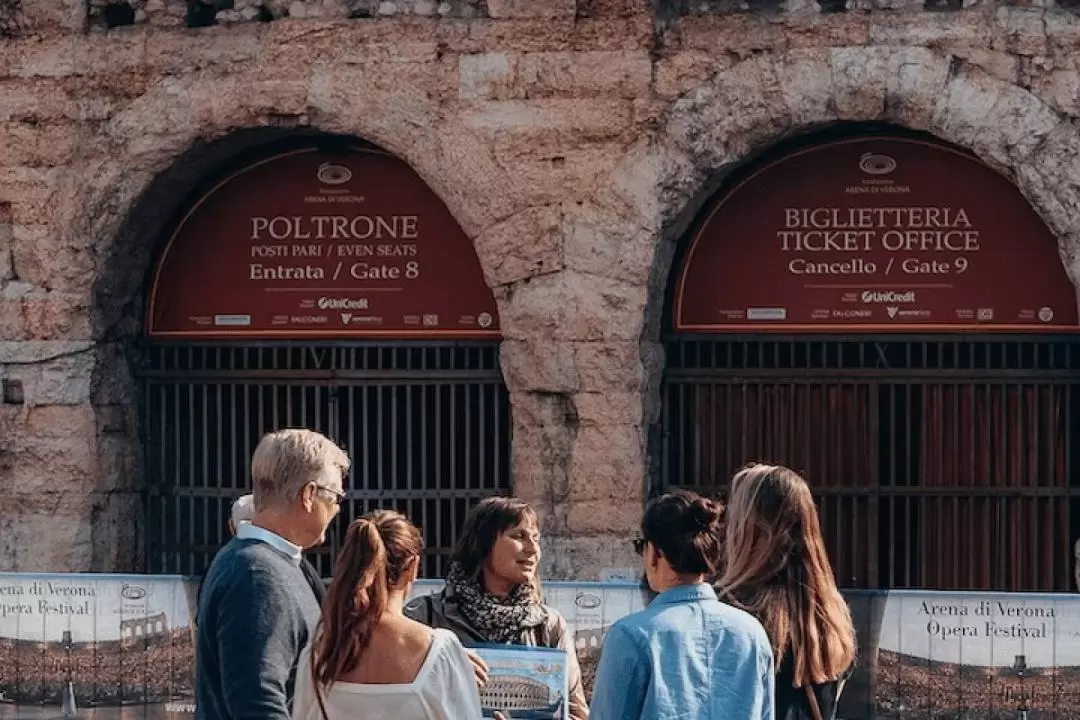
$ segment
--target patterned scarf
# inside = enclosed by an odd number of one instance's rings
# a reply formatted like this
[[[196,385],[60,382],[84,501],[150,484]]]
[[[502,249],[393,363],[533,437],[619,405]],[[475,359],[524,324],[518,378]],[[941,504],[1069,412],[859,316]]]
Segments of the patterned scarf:
[[[547,609],[533,598],[532,589],[529,585],[518,585],[506,599],[495,596],[485,590],[479,580],[467,577],[460,566],[456,562],[450,567],[446,580],[447,593],[457,602],[462,616],[488,641],[494,643],[518,643],[524,630],[542,625],[547,619]]]

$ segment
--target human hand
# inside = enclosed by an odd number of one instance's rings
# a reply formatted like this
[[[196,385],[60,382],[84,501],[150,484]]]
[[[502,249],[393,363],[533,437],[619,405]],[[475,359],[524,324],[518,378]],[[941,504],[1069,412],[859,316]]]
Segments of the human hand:
[[[479,655],[469,649],[465,649],[469,659],[473,665],[474,675],[478,686],[481,690],[486,686],[488,679],[488,674],[489,668]],[[505,718],[501,720],[509,720]]]

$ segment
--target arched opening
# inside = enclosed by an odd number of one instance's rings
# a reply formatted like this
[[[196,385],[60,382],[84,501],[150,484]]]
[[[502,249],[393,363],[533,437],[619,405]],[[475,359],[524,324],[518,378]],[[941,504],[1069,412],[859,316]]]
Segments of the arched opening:
[[[1077,292],[1064,271],[1054,236],[1012,183],[969,153],[931,138],[890,128],[844,128],[802,138],[774,149],[731,177],[704,208],[679,250],[669,286],[665,344],[667,361],[662,392],[662,486],[685,486],[722,496],[733,471],[748,461],[784,462],[804,473],[814,490],[838,580],[844,587],[1067,591],[1073,587],[1071,543],[1080,535],[1080,460],[1069,446],[1080,425],[1080,347]]]
[[[152,572],[201,573],[227,538],[230,502],[250,489],[250,454],[263,433],[285,427],[308,427],[324,433],[346,448],[353,460],[341,514],[325,546],[312,551],[313,561],[326,577],[347,524],[372,508],[398,508],[422,527],[426,537],[425,575],[439,576],[468,508],[482,497],[508,491],[510,480],[510,421],[507,394],[498,365],[499,321],[495,302],[470,241],[441,200],[405,162],[363,142],[310,136],[277,143],[210,178],[198,188],[166,236],[149,281],[139,369],[141,426],[144,442],[147,568]]]

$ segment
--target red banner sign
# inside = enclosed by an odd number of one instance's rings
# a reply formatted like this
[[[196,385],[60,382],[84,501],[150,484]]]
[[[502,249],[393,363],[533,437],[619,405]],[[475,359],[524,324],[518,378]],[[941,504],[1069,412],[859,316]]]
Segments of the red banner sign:
[[[150,336],[189,338],[414,337],[499,338],[496,305],[470,241],[439,198],[407,164],[383,152],[361,150],[331,155],[311,149],[287,153],[254,165],[230,177],[208,193],[182,221],[163,254],[150,293],[147,330]]]
[[[1054,236],[1010,182],[972,157],[932,143],[906,139],[862,138],[836,142],[797,152],[768,165],[739,184],[713,208],[689,248],[677,282],[674,317],[677,331],[803,331],[870,330],[947,331],[968,330],[1054,331],[1078,327],[1078,294],[1065,272]]]

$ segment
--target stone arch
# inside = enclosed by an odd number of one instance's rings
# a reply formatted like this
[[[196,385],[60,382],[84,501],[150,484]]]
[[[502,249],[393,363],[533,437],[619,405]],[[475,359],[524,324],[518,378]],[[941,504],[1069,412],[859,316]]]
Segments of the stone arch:
[[[331,136],[359,139],[384,149],[408,163],[440,197],[473,242],[487,281],[494,288],[506,331],[513,332],[515,313],[502,307],[510,298],[499,290],[501,255],[476,239],[481,232],[511,217],[526,206],[527,192],[495,162],[490,149],[464,124],[442,122],[442,132],[429,132],[443,116],[434,100],[417,100],[422,93],[410,94],[404,104],[395,101],[396,88],[380,87],[358,92],[365,83],[358,69],[338,66],[317,72],[305,82],[266,81],[243,73],[208,84],[189,77],[163,79],[114,115],[75,160],[60,185],[63,242],[86,249],[82,279],[76,283],[87,310],[85,364],[78,367],[79,380],[85,380],[99,433],[96,462],[105,470],[109,496],[94,527],[126,528],[93,534],[89,565],[98,570],[137,570],[144,555],[139,524],[143,473],[130,351],[140,334],[147,279],[165,230],[202,182],[268,147],[301,136]]]
[[[657,304],[662,306],[675,240],[731,171],[786,138],[845,122],[880,122],[927,133],[971,151],[1014,182],[1059,239],[1059,249],[1068,275],[1080,287],[1080,184],[1069,180],[1080,172],[1080,130],[1073,119],[1055,111],[1027,90],[993,76],[978,67],[924,47],[870,47],[809,49],[759,55],[743,61],[680,97],[670,107],[647,162],[658,169],[654,180],[660,191],[652,224],[661,230],[650,291],[650,310],[644,336],[648,340],[659,336]]]
[[[494,161],[488,148],[467,127],[444,122],[441,133],[424,132],[442,118],[434,101],[395,109],[389,89],[367,95],[357,92],[350,70],[340,68],[315,77],[311,82],[259,81],[241,76],[204,86],[193,80],[164,80],[112,118],[104,134],[112,149],[106,160],[87,161],[70,176],[70,233],[95,250],[93,334],[98,337],[115,335],[123,309],[134,297],[149,264],[152,245],[197,183],[247,154],[288,137],[322,135],[358,138],[396,155],[410,165],[438,195],[471,238],[525,208],[525,194],[514,179]],[[489,285],[496,286],[502,258],[475,243]],[[219,102],[220,96],[236,102]]]
[[[927,133],[974,152],[984,161],[1012,180],[1057,237],[1063,264],[1074,283],[1080,288],[1080,181],[1080,133],[1075,120],[1052,109],[1033,94],[959,59],[921,47],[815,48],[757,55],[737,64],[682,95],[670,105],[656,135],[643,140],[624,157],[607,186],[608,202],[640,213],[625,225],[641,229],[633,246],[651,261],[640,325],[640,374],[647,478],[658,477],[660,389],[663,365],[661,333],[670,275],[678,241],[701,208],[730,173],[780,141],[842,123],[884,123]]]

